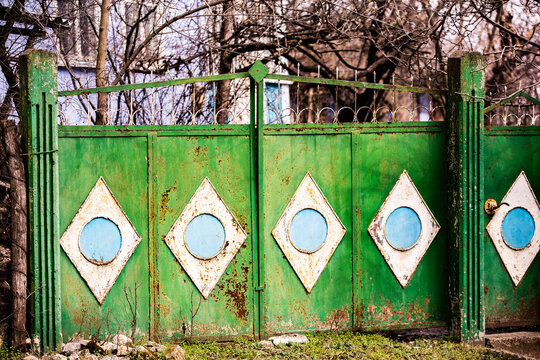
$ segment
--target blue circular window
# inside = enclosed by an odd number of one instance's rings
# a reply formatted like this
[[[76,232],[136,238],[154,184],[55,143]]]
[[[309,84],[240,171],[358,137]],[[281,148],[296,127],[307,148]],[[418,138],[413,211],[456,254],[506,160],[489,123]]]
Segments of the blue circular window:
[[[120,231],[117,225],[112,221],[106,218],[101,217],[97,217],[87,223],[82,230],[79,239],[79,247],[81,252],[86,259],[96,264],[100,265],[109,263],[116,257],[120,250],[122,242],[122,239]]]
[[[293,244],[298,250],[309,253],[316,251],[322,246],[326,239],[328,230],[327,222],[322,214],[315,210],[307,208],[300,211],[293,217],[290,226],[290,237]]]
[[[406,250],[415,245],[419,238],[421,233],[421,222],[417,213],[412,209],[408,207],[399,207],[392,212],[387,218],[384,229],[386,238],[389,244],[396,249],[401,250]]]
[[[535,231],[535,225],[534,220],[530,213],[523,208],[518,207],[511,210],[506,214],[502,224],[502,233],[505,243],[512,248],[517,249],[525,248],[531,241]]]
[[[217,255],[225,243],[225,230],[219,219],[212,215],[208,214],[202,214],[193,218],[187,226],[184,236],[185,243],[190,253],[196,257],[204,259],[208,259]]]

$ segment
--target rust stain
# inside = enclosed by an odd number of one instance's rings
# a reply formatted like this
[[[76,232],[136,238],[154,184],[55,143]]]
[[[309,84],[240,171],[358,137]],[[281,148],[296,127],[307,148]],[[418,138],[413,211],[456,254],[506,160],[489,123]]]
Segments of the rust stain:
[[[172,186],[162,193],[161,198],[161,200],[159,205],[160,209],[159,214],[159,220],[160,222],[164,222],[166,217],[168,213],[172,213],[172,212],[168,205],[170,200],[170,196],[171,192],[176,192],[177,190],[177,181],[176,179]]]
[[[241,266],[240,271],[236,270],[231,274],[231,278],[227,279],[227,281],[220,281],[217,285],[221,293],[225,294],[227,304],[226,305],[227,309],[233,312],[238,319],[247,321],[249,313],[247,306],[248,302],[247,296],[248,292],[249,274],[249,266]],[[232,268],[237,269],[237,260],[235,259],[232,263]]]
[[[394,307],[394,305],[388,300],[381,306],[372,304],[367,306],[367,321],[370,326],[376,327],[384,324],[389,325],[393,325],[403,323],[405,321],[410,323],[413,322],[423,322],[434,316],[427,311],[430,301],[429,296],[428,298],[401,306]]]

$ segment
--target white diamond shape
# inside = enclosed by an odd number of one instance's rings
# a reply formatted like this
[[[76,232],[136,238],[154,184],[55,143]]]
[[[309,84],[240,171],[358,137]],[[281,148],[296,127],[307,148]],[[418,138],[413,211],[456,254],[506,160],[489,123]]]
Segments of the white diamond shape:
[[[501,201],[501,205],[496,211],[486,228],[515,286],[517,286],[521,280],[540,249],[540,207],[533,191],[523,170],[516,179],[509,190]],[[529,212],[533,219],[535,224],[535,230],[532,239],[528,245],[521,249],[514,249],[507,245],[504,240],[502,234],[502,224],[505,217],[509,211],[517,207],[523,208]]]
[[[60,240],[60,244],[100,304],[101,305],[127,262],[140,242],[141,238],[102,177],[100,177],[81,206]],[[113,260],[105,264],[97,264],[87,260],[80,250],[79,245],[79,237],[85,225],[97,216],[108,219],[117,224],[122,240],[120,250]]]
[[[368,228],[368,230],[376,245],[399,282],[403,288],[408,284],[421,259],[429,247],[440,228],[439,224],[425,203],[414,184],[410,178],[406,170],[404,170]],[[413,246],[405,250],[399,250],[390,245],[385,234],[385,227],[386,221],[392,212],[401,207],[408,207],[415,211],[420,220],[421,226],[421,231],[418,239]]]
[[[304,286],[309,293],[317,281],[341,240],[346,232],[346,229],[319,188],[309,172],[308,172],[298,187],[272,232],[275,239]],[[313,252],[309,253],[298,250],[292,243],[289,233],[289,227],[294,216],[303,209],[313,209],[319,212],[325,219],[328,227],[326,239],[320,248]]]
[[[219,195],[209,179],[205,177],[201,184],[181,213],[164,240],[202,295],[207,298],[221,277],[225,270],[247,238],[246,233]],[[209,214],[215,216],[223,225],[225,232],[225,244],[215,256],[207,259],[197,258],[189,252],[184,239],[184,235],[188,225],[195,217],[203,214]]]

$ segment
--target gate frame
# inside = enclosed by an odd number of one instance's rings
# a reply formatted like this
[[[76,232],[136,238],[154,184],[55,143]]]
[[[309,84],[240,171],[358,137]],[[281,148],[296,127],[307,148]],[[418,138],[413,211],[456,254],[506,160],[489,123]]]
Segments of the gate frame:
[[[448,144],[447,149],[449,164],[448,182],[449,230],[449,275],[451,311],[448,325],[454,337],[463,342],[482,342],[484,338],[483,266],[484,250],[483,245],[484,217],[482,212],[483,190],[483,157],[484,65],[482,56],[477,53],[466,53],[449,58],[448,82],[450,90],[447,99]],[[20,59],[20,96],[23,132],[28,159],[28,220],[31,286],[32,336],[43,350],[59,349],[62,342],[62,335],[59,262],[60,250],[58,167],[57,84],[57,66],[55,53],[44,50],[33,50],[24,53]],[[262,335],[262,315],[264,300],[264,251],[261,233],[262,219],[258,214],[263,205],[263,153],[262,138],[264,126],[264,79],[288,80],[335,85],[353,84],[380,90],[396,90],[418,92],[424,89],[382,84],[372,84],[339,80],[319,79],[271,74],[262,62],[258,61],[245,73],[239,77],[250,78],[250,124],[249,128],[251,156],[251,214],[253,223],[254,337]],[[63,92],[72,94],[108,92],[155,86],[157,82]],[[160,315],[155,311],[150,311],[150,338],[156,338],[158,329],[156,318]],[[209,81],[237,78],[241,74],[226,74],[203,78]],[[156,216],[153,206],[151,202],[149,216]],[[152,290],[149,295],[151,304],[156,302]],[[148,185],[156,187],[156,178]]]

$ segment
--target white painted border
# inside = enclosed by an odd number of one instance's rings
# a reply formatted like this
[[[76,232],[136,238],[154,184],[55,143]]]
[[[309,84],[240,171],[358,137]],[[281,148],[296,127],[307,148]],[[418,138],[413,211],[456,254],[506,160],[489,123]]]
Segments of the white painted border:
[[[367,230],[392,271],[402,287],[406,286],[412,277],[421,259],[431,244],[439,230],[440,226],[421,196],[408,174],[406,170],[404,170],[382,205]],[[416,243],[408,249],[403,250],[394,248],[388,241],[385,234],[385,226],[387,218],[393,211],[400,207],[408,207],[414,210],[417,214],[421,222],[421,233]]]
[[[308,171],[272,231],[273,236],[309,294],[346,232],[346,229],[318,186]],[[320,248],[313,252],[309,253],[299,250],[295,247],[290,239],[289,230],[290,224],[294,216],[300,211],[307,208],[310,208],[318,211],[325,219],[327,223],[328,229],[326,240]]]
[[[540,206],[532,189],[524,171],[522,170],[502,200],[501,205],[497,210],[486,227],[487,231],[509,274],[515,286],[519,286],[518,285],[536,256],[540,249]],[[502,224],[505,217],[509,211],[518,207],[526,209],[531,215],[535,224],[535,230],[532,240],[528,245],[521,249],[515,249],[506,244],[502,235]]]
[[[70,224],[60,239],[60,244],[71,261],[77,269],[100,304],[103,304],[106,297],[127,262],[140,242],[141,238],[102,177],[100,176],[96,183],[74,217]],[[121,248],[116,256],[111,262],[104,264],[97,264],[88,260],[81,252],[79,246],[79,238],[82,230],[87,223],[97,217],[102,217],[111,220],[118,226],[122,239]]]
[[[245,241],[248,236],[233,214],[226,205],[208,178],[206,176],[171,228],[164,240],[181,265],[206,300],[232,260]],[[187,226],[192,219],[201,214],[209,214],[215,216],[222,224],[225,230],[225,243],[216,256],[206,259],[199,258],[191,254],[186,245],[184,237]]]

